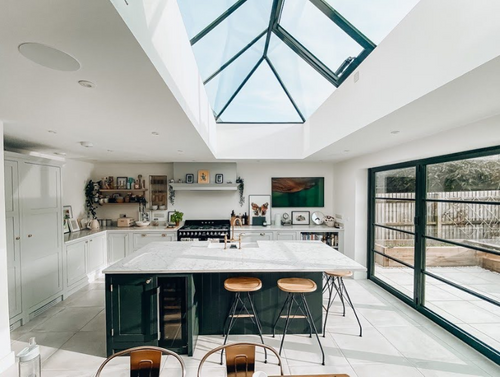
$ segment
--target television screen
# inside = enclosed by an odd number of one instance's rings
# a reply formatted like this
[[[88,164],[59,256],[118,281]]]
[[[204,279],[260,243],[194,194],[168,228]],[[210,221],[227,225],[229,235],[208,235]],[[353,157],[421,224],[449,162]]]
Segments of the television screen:
[[[324,207],[324,177],[305,177],[303,178],[272,178],[272,207],[276,208],[285,207]]]

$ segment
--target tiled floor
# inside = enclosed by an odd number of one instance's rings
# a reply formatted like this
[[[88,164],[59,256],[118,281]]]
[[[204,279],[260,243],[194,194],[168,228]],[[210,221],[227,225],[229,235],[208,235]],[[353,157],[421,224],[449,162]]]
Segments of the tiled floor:
[[[363,337],[358,336],[358,328],[353,313],[348,310],[345,318],[340,315],[340,306],[337,302],[328,323],[327,335],[322,341],[327,355],[326,366],[321,366],[318,347],[314,340],[306,336],[291,336],[286,339],[283,357],[285,373],[300,374],[343,373],[357,377],[398,376],[410,377],[417,376],[500,376],[500,367],[475,351],[371,282],[364,280],[358,281],[346,280],[346,285],[358,310],[364,331]],[[17,352],[25,346],[29,337],[34,336],[42,346],[43,377],[92,376],[104,359],[105,349],[104,294],[102,282],[96,282],[12,333],[12,347]],[[204,336],[199,339],[194,357],[185,358],[188,377],[195,376],[199,361],[206,352],[222,343],[222,336]],[[129,359],[123,358],[107,367],[103,376],[128,376],[127,365]],[[224,370],[217,362],[217,356],[206,364],[205,375],[224,376]],[[175,360],[167,359],[163,366],[162,376],[179,376]],[[269,364],[258,363],[258,369],[274,375],[280,372],[271,357]],[[247,340],[256,341],[255,336],[230,336],[231,341]],[[278,347],[280,339],[265,336],[266,344]],[[4,377],[17,376],[13,367]]]
[[[425,298],[427,307],[496,349],[500,349],[500,307],[499,307],[431,277],[426,277]],[[500,274],[477,266],[470,267],[432,267],[427,269],[435,274],[487,296],[500,301]],[[376,265],[376,271],[375,275],[402,292],[411,297],[413,290],[413,269],[394,267],[389,268]]]

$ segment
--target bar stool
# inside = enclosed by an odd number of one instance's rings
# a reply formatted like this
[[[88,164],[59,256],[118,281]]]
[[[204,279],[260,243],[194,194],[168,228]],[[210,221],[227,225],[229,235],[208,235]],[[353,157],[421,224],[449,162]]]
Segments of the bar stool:
[[[354,313],[360,329],[360,333],[359,336],[362,337],[362,327],[360,321],[350,297],[343,281],[343,277],[349,277],[353,275],[352,271],[328,271],[330,272],[323,272],[326,277],[326,281],[325,288],[328,289],[329,295],[328,303],[326,307],[326,313],[324,326],[323,331],[323,337],[327,336],[326,335],[326,328],[328,317],[329,311],[337,295],[340,297],[341,302],[343,306],[343,315],[345,318],[345,301],[351,307]],[[335,289],[335,295],[332,294]]]
[[[262,283],[260,279],[253,277],[235,277],[226,279],[224,283],[224,287],[227,291],[235,293],[233,301],[223,327],[223,336],[225,337],[223,345],[225,345],[227,341],[230,332],[235,323],[237,318],[250,318],[255,325],[258,331],[262,344],[265,344],[262,333],[262,326],[256,312],[250,293],[260,290],[262,287]],[[243,300],[246,297],[250,306],[250,310],[248,309]],[[221,356],[221,361],[220,363],[222,366],[223,360],[224,349],[222,349]],[[265,348],[265,363],[267,363],[267,351]],[[229,323],[226,330],[226,326],[229,320]],[[242,293],[245,294],[242,298]]]
[[[288,293],[287,297],[273,326],[273,337],[275,337],[275,330],[280,318],[285,318],[285,324],[279,352],[280,356],[281,354],[289,324],[290,319],[301,318],[306,319],[309,327],[310,335],[312,338],[312,330],[314,330],[322,355],[322,365],[325,365],[325,354],[311,313],[305,297],[305,293],[310,293],[316,291],[317,287],[316,283],[310,279],[300,278],[283,278],[278,280],[277,285],[280,290]],[[297,308],[294,314],[291,316],[292,309],[294,304],[296,304]],[[286,316],[281,316],[286,306],[287,312]],[[303,313],[300,317],[296,315],[298,309]],[[297,294],[300,298],[300,303],[296,299]]]

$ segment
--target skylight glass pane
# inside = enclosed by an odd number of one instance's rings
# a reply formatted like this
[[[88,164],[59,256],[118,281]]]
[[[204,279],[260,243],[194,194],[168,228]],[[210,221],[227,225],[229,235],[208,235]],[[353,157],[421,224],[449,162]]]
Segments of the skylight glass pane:
[[[239,8],[203,38],[193,45],[193,49],[197,62],[201,77],[205,80],[247,45],[268,27],[272,4],[272,0],[249,0]]]
[[[274,75],[266,61],[263,61],[245,84],[241,90],[224,112],[219,120],[225,122],[247,122],[251,123],[266,122],[302,122],[302,120],[296,111],[283,89]]]
[[[212,0],[208,1],[204,0],[178,0],[178,3],[186,29],[190,40],[216,19],[235,3],[238,1],[236,0]]]
[[[247,76],[262,57],[265,44],[266,36],[264,35],[251,47],[205,85],[206,90],[213,109],[217,115]]]
[[[376,44],[379,44],[392,30],[410,11],[420,0],[326,0],[332,7],[360,31]]]
[[[268,57],[288,91],[304,117],[307,118],[331,95],[336,88],[278,38],[274,35],[272,35],[268,52]]]
[[[351,57],[356,57],[363,49],[357,42],[348,35],[314,5],[307,0],[294,0],[285,2],[280,24],[285,29],[306,48],[334,72],[339,68],[346,58]]]

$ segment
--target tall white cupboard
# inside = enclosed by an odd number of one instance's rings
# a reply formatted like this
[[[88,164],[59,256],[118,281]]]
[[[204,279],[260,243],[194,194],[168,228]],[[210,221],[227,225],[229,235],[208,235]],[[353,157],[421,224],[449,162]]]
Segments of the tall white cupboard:
[[[63,289],[63,256],[61,163],[52,160],[32,157],[5,151],[5,190],[8,267],[8,283],[10,322],[27,322],[46,306],[50,305],[60,299]]]

